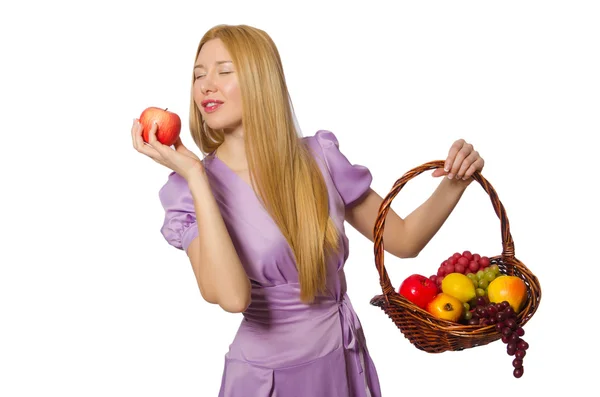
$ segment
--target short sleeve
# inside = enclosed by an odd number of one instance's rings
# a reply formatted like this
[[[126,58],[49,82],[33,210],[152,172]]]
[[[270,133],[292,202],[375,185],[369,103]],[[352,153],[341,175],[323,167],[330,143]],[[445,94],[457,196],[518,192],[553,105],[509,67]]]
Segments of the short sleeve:
[[[194,203],[187,181],[177,173],[173,172],[168,176],[167,181],[159,191],[159,198],[165,212],[163,225],[160,229],[161,233],[169,244],[179,249],[186,251],[193,239],[198,236]]]
[[[340,150],[338,141],[335,135],[329,131],[320,130],[315,135],[318,143],[322,149],[325,161],[335,186],[343,200],[345,206],[350,206],[357,203],[369,190],[372,182],[372,175],[369,169],[362,165],[356,164],[352,164]]]

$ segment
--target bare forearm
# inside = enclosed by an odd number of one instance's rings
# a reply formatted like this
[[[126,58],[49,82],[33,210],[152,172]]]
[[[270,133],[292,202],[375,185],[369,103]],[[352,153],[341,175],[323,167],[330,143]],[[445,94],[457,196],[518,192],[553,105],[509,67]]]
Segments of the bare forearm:
[[[444,177],[443,180],[433,193],[425,202],[406,217],[404,221],[406,241],[404,243],[414,255],[411,256],[416,256],[428,243],[439,230],[456,206],[470,181],[454,180],[450,180]]]
[[[207,176],[203,173],[199,173],[195,176],[189,178],[188,185],[192,194],[196,214],[198,231],[198,249],[193,252],[198,255],[195,271],[198,281],[210,301],[215,301],[227,311],[241,311],[250,302],[250,282],[239,258],[223,219],[219,208],[210,188]]]

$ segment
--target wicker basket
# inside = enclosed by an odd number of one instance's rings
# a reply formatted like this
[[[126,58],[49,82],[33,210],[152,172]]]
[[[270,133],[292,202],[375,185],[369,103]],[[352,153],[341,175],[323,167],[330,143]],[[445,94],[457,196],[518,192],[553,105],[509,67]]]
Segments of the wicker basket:
[[[384,265],[384,247],[383,236],[385,220],[392,201],[408,181],[423,172],[443,167],[445,162],[439,160],[426,163],[407,172],[397,181],[381,205],[374,229],[375,259],[383,294],[375,296],[370,303],[381,308],[392,320],[404,335],[418,349],[431,353],[440,353],[446,351],[456,351],[488,344],[501,338],[501,334],[496,330],[494,325],[485,326],[475,325],[464,325],[436,318],[397,293],[391,283]],[[502,273],[517,276],[524,281],[528,289],[527,300],[518,315],[518,321],[521,326],[528,322],[536,311],[541,299],[541,289],[537,277],[521,262],[514,256],[514,243],[510,233],[509,222],[504,208],[491,184],[478,172],[472,176],[490,196],[494,209],[500,220],[503,252],[498,256],[490,257],[490,262],[498,265]]]

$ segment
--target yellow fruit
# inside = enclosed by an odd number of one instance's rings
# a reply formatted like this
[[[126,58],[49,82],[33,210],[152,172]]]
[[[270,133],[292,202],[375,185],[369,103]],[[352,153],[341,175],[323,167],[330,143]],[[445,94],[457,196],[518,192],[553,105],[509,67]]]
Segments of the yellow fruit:
[[[442,292],[454,297],[462,302],[468,302],[476,297],[476,291],[473,282],[465,275],[461,273],[456,272],[446,275],[443,279],[441,285]]]
[[[527,288],[525,283],[521,278],[514,276],[502,275],[493,280],[489,285],[487,291],[490,302],[495,303],[499,303],[506,300],[517,314],[520,311],[527,296]]]

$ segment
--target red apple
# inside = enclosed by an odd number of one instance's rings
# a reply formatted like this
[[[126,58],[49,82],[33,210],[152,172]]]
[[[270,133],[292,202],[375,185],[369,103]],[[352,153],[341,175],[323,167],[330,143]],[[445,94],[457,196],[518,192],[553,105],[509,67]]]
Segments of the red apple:
[[[419,274],[413,274],[404,280],[399,288],[398,293],[403,296],[408,300],[423,309],[425,309],[428,303],[438,294],[439,290],[435,282],[424,276]]]
[[[437,318],[451,321],[458,322],[462,315],[464,308],[462,302],[456,298],[448,294],[441,292],[434,297],[434,299],[429,302],[426,309],[431,315]]]
[[[168,111],[168,108],[163,109],[156,107],[147,107],[142,113],[139,120],[143,127],[143,131],[142,136],[144,141],[148,143],[148,135],[154,121],[156,121],[158,128],[156,134],[157,140],[163,144],[169,146],[173,145],[179,136],[181,129],[181,119],[176,113]]]

